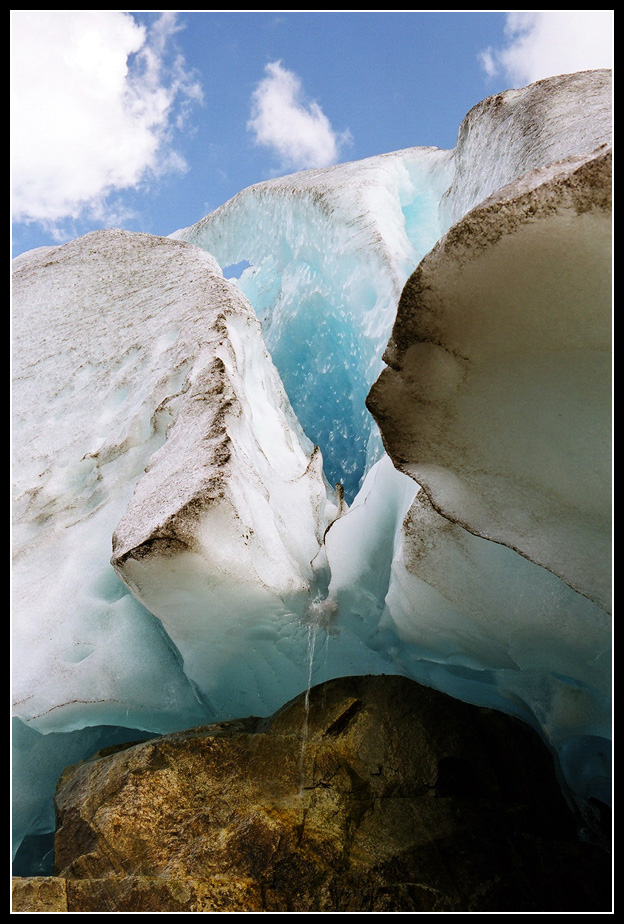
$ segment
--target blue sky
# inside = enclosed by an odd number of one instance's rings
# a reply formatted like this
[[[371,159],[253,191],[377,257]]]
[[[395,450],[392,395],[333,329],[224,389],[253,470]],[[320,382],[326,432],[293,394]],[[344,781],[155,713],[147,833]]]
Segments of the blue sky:
[[[453,148],[461,120],[469,109],[486,96],[548,76],[587,68],[612,66],[613,11],[382,12],[274,11],[11,11],[11,115],[13,255],[41,245],[58,244],[100,227],[118,227],[164,235],[197,221],[245,187],[277,175],[419,145]]]

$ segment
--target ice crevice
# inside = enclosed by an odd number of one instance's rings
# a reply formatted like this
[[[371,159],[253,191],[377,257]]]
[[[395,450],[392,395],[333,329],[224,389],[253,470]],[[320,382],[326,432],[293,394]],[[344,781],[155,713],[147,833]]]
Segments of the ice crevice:
[[[533,724],[558,756],[566,783],[580,801],[610,796],[610,359],[611,353],[610,74],[599,70],[548,80],[483,101],[463,120],[455,149],[415,148],[259,183],[170,239],[109,229],[14,260],[14,671],[16,842],[52,829],[51,796],[61,767],[126,734],[154,734],[247,715],[268,715],[312,683],[349,674],[400,673],[473,703],[505,710]]]

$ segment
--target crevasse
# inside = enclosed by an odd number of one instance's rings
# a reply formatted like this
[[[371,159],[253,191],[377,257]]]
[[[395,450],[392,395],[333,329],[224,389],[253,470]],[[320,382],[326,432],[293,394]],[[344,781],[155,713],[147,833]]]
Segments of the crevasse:
[[[375,425],[365,407],[366,394],[382,368],[381,356],[390,333],[401,288],[410,273],[443,232],[437,206],[452,177],[452,154],[432,148],[416,148],[355,163],[301,173],[251,187],[189,230],[173,235],[212,252],[224,268],[246,261],[249,265],[236,280],[262,322],[265,342],[280,373],[291,403],[307,435],[322,450],[326,474],[331,484],[342,483],[349,504],[360,488],[364,474],[383,451]]]

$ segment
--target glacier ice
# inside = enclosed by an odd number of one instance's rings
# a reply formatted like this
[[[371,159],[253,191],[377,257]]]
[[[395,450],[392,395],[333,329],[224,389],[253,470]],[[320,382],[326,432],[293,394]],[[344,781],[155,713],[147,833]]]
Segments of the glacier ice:
[[[181,390],[179,406],[172,414],[165,444],[154,453],[113,536],[113,566],[138,599],[160,619],[183,658],[185,671],[197,686],[215,715],[238,715],[250,708],[250,687],[265,682],[262,653],[254,659],[254,639],[278,641],[298,613],[301,618],[316,594],[317,578],[313,566],[326,530],[339,511],[323,478],[321,453],[305,436],[293,414],[277,372],[264,347],[259,322],[237,288],[221,279],[206,289],[201,348]],[[272,697],[282,697],[282,682],[290,692],[293,667],[287,654],[271,666]],[[241,649],[250,651],[243,679],[237,671]]]
[[[384,356],[387,366],[370,392],[368,403],[381,428],[384,444],[399,468],[423,488],[403,523],[381,625],[400,637],[401,659],[409,673],[462,697],[492,704],[484,684],[508,701],[500,707],[513,712],[521,704],[561,756],[568,781],[578,794],[591,795],[590,775],[604,800],[607,790],[611,679],[610,569],[611,417],[611,153],[602,145],[594,152],[535,169],[482,202],[455,224],[424,259],[403,289],[392,337]],[[445,675],[455,666],[457,681],[435,679],[426,663],[442,659]],[[582,761],[576,750],[584,740]]]
[[[610,280],[606,193],[611,94],[608,72],[585,72],[486,99],[466,116],[453,151],[417,148],[272,180],[247,189],[197,224],[166,239],[120,231],[97,232],[63,246],[32,251],[14,261],[14,667],[16,841],[52,826],[50,796],[57,767],[128,734],[161,732],[243,714],[268,714],[313,682],[341,675],[399,672],[469,701],[504,709],[534,724],[559,755],[564,777],[579,798],[609,799],[610,670],[609,569],[609,343],[606,334]]]
[[[611,154],[604,150],[533,171],[480,204],[452,227],[421,263],[403,291],[392,336],[384,357],[388,365],[370,392],[369,406],[381,424],[386,447],[401,469],[423,486],[440,512],[480,536],[503,543],[562,578],[565,582],[608,612],[610,604],[611,380]]]
[[[364,404],[368,390],[382,369],[381,356],[390,333],[400,292],[408,275],[440,236],[438,203],[452,176],[451,152],[430,148],[417,148],[285,177],[250,187],[192,227],[172,235],[213,253],[223,267],[249,262],[237,281],[262,322],[265,341],[305,433],[321,449],[329,482],[342,483],[347,501],[352,501],[369,466],[382,454],[381,442]]]
[[[15,714],[43,732],[77,729],[87,724],[176,727],[181,709],[200,720],[205,713],[181,665],[180,656],[157,620],[132,596],[110,567],[110,538],[132,496],[133,487],[157,447],[165,441],[165,431],[192,360],[192,345],[182,348],[180,334],[185,322],[192,327],[192,305],[203,290],[202,279],[215,271],[212,258],[200,253],[185,261],[186,248],[145,235],[103,231],[61,247],[37,250],[15,261],[13,293],[13,361],[14,503],[13,637]],[[176,276],[184,282],[186,300],[179,303],[171,294]],[[167,271],[171,293],[153,297]]]
[[[612,123],[611,76],[609,71],[599,70],[558,76],[539,81],[523,89],[511,90],[486,99],[477,104],[462,121],[454,154],[454,177],[440,204],[440,211],[445,230],[497,190],[538,168],[574,157],[584,157],[611,139]]]

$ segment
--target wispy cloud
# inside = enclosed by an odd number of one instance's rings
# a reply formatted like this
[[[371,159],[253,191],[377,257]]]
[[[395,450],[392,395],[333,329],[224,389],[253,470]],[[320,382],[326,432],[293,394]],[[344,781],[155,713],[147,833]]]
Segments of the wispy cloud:
[[[317,102],[305,100],[301,81],[295,73],[284,68],[279,60],[267,65],[265,69],[266,76],[260,82],[253,93],[251,115],[248,126],[257,144],[270,148],[279,157],[281,168],[294,170],[327,166],[338,161],[342,147],[352,139],[348,131],[337,133]]]
[[[571,10],[551,11],[515,11],[508,13],[505,31],[507,42],[504,47],[497,49],[490,47],[481,53],[480,62],[489,76],[501,73],[516,87],[550,76],[597,68],[613,67],[614,11],[577,11]]]
[[[13,214],[17,221],[36,221],[48,227],[58,222],[87,215],[105,219],[109,197],[118,191],[137,187],[147,176],[187,167],[172,145],[172,133],[189,102],[201,99],[201,89],[179,56],[167,59],[168,41],[178,27],[175,14],[166,11],[148,31],[125,11],[39,11],[11,11],[12,72],[11,131]]]

